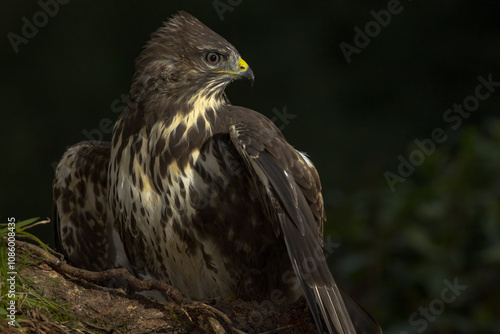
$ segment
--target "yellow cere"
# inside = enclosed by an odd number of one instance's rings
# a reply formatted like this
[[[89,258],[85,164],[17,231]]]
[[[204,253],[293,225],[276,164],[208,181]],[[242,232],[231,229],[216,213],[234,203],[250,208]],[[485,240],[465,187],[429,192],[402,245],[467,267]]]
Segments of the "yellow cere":
[[[238,66],[239,70],[238,72],[226,71],[217,71],[217,73],[225,73],[234,74],[238,74],[242,72],[245,72],[249,67],[247,63],[241,58],[239,60]]]
[[[242,58],[239,59],[239,63],[238,65],[240,69],[240,72],[243,72],[247,70],[249,66],[248,65]]]

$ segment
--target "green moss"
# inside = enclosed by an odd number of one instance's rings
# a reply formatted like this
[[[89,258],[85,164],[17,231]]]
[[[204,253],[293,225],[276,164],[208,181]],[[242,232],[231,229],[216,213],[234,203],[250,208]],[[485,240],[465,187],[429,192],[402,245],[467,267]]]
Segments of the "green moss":
[[[21,327],[18,322],[19,319],[25,319],[25,315],[28,311],[36,309],[55,321],[60,323],[64,323],[71,320],[68,308],[60,301],[53,298],[46,298],[36,290],[36,284],[25,277],[21,274],[22,270],[28,266],[38,265],[29,261],[29,253],[27,252],[22,255],[16,250],[16,257],[15,268],[12,270],[8,269],[8,258],[7,239],[8,233],[12,231],[7,224],[0,224],[0,235],[1,239],[0,246],[0,270],[2,281],[0,292],[0,316],[2,320],[7,319],[7,309],[11,300],[16,300],[16,317],[15,326]],[[16,239],[21,235],[30,237],[37,242],[39,246],[47,250],[47,246],[37,238],[25,230],[37,224],[38,217],[16,223],[15,229]],[[15,297],[12,299],[9,295],[9,290],[10,284],[5,284],[4,278],[12,275],[8,272],[16,272],[15,277]]]

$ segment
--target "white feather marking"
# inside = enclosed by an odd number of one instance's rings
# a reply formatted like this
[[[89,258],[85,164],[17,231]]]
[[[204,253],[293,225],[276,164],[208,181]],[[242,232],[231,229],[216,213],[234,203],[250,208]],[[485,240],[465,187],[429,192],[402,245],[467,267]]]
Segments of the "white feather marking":
[[[250,159],[250,162],[256,173],[259,178],[266,188],[269,188],[269,180],[268,178],[263,171],[253,159]]]
[[[301,152],[297,150],[296,150],[302,157],[306,162],[309,167],[314,167],[313,164],[305,152]]]
[[[128,260],[123,244],[119,235],[117,231],[112,224],[109,224],[108,227],[109,247],[109,251],[108,268],[112,268],[123,267],[131,271],[132,269]]]

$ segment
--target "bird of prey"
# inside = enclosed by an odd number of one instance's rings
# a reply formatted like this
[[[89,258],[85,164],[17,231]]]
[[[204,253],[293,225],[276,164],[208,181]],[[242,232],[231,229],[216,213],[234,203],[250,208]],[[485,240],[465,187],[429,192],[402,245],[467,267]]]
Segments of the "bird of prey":
[[[324,211],[320,180],[317,171],[306,155],[294,149],[269,119],[253,110],[231,105],[225,94],[225,86],[238,79],[254,80],[254,73],[232,45],[188,13],[180,12],[167,21],[152,35],[137,60],[130,92],[130,103],[115,125],[111,142],[82,142],[68,149],[57,167],[53,190],[56,212],[55,230],[58,245],[73,265],[93,270],[124,267],[141,279],[154,278],[168,283],[190,298],[198,300],[217,298],[230,299],[269,300],[277,292],[281,300],[291,303],[304,295],[319,331],[326,328],[329,333],[380,333],[380,328],[366,312],[336,285],[322,252]]]

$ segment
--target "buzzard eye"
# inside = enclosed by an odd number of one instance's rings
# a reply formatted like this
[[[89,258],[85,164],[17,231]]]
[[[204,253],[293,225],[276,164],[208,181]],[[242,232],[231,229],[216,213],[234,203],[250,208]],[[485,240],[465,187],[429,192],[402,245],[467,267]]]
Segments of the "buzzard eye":
[[[209,64],[214,65],[218,63],[220,61],[221,57],[219,54],[212,52],[208,53],[207,53],[205,57],[206,60]]]

